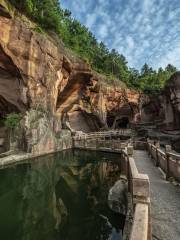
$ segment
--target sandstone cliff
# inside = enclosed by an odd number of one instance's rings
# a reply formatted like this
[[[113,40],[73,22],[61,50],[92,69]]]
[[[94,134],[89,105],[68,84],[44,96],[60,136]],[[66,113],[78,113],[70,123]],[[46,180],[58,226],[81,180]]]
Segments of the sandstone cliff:
[[[167,82],[163,90],[158,94],[149,96],[147,102],[142,105],[141,121],[145,122],[154,122],[154,121],[158,122],[160,129],[172,131],[173,130],[180,130],[180,72],[176,72],[176,73],[172,75],[170,79]]]
[[[103,77],[93,72],[88,64],[77,58],[73,57],[60,47],[46,34],[41,34],[35,31],[37,26],[21,15],[17,14],[13,8],[6,3],[6,1],[1,0],[0,3],[0,114],[1,118],[12,112],[20,112],[25,116],[22,122],[23,128],[23,140],[26,144],[25,149],[29,151],[42,152],[43,150],[54,149],[59,145],[57,138],[62,137],[62,129],[67,129],[71,131],[83,131],[87,132],[112,127],[117,127],[135,120],[139,111],[139,103],[141,96],[138,92],[111,85],[104,85],[105,81]]]

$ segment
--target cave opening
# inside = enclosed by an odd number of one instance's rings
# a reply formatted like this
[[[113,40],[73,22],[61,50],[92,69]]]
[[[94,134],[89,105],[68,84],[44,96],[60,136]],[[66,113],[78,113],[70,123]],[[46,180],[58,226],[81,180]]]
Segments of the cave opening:
[[[114,129],[126,129],[130,127],[131,122],[133,122],[135,115],[139,112],[139,108],[137,104],[131,103],[125,103],[125,104],[119,107],[119,109],[109,111],[107,114],[107,124],[109,128]]]
[[[118,129],[127,129],[129,126],[130,121],[129,120],[129,116],[116,117],[112,116],[108,116],[107,121],[108,127]]]
[[[117,121],[117,128],[127,129],[129,125],[129,118],[127,117],[123,117]]]
[[[112,127],[115,120],[115,117],[113,116],[108,115],[107,118],[107,124],[110,129]]]

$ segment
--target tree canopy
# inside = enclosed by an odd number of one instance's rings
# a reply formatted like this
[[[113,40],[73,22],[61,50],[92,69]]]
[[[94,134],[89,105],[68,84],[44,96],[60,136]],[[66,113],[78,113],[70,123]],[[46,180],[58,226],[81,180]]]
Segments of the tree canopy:
[[[140,71],[128,67],[126,58],[122,54],[118,53],[115,49],[109,50],[106,45],[102,42],[98,42],[93,34],[84,26],[78,21],[71,16],[71,13],[68,9],[64,10],[62,9],[58,0],[9,0],[17,9],[25,14],[34,21],[38,23],[41,28],[46,31],[53,31],[61,38],[64,43],[66,47],[70,48],[91,65],[93,69],[100,73],[104,74],[112,78],[116,78],[126,83],[127,86],[130,87],[140,89],[144,91],[157,91],[162,88],[167,80],[177,69],[169,63],[165,69],[160,68],[156,71],[154,70],[145,63]]]

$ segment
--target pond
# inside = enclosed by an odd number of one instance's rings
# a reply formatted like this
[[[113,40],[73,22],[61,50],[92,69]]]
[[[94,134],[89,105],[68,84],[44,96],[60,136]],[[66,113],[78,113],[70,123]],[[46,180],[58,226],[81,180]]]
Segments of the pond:
[[[120,235],[124,224],[125,216],[111,210],[108,205],[108,194],[110,189],[119,178],[121,169],[120,162],[120,156],[117,154],[104,153],[92,151],[83,151],[69,150],[58,153],[41,157],[28,162],[0,170],[0,238],[3,240],[100,240],[121,239]]]

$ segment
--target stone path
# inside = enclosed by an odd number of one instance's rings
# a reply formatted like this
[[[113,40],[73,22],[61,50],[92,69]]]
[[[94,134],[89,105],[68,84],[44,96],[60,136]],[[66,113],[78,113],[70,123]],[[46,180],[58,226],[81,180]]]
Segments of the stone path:
[[[146,151],[141,151],[137,150],[133,152],[136,163],[138,169],[140,173],[144,173],[148,174],[150,181],[151,202],[151,206],[152,228],[153,240],[180,240],[180,186],[175,186],[171,183],[165,181],[163,176],[159,169],[153,165],[153,163]]]

